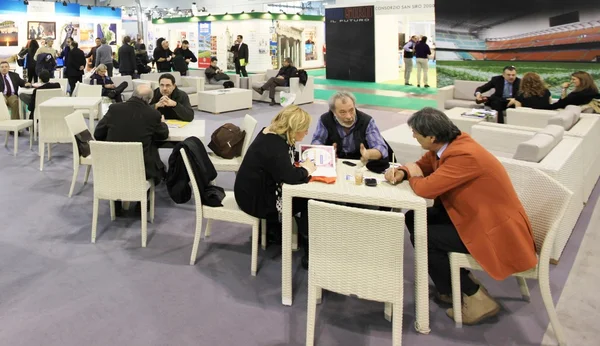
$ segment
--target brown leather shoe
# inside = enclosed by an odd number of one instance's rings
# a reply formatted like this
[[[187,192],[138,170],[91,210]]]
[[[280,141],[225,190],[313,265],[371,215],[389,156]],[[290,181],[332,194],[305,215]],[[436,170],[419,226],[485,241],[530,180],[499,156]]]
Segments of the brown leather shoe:
[[[438,292],[434,292],[434,299],[438,302],[451,305],[453,304],[452,299],[452,295],[450,294],[442,294]],[[472,272],[469,272],[468,277],[476,284],[487,293],[487,289],[481,284],[479,280],[477,280],[474,276]]]
[[[462,310],[462,323],[466,325],[475,325],[488,318],[497,315],[500,310],[499,304],[491,297],[481,287],[474,295],[470,296],[463,295],[461,312]],[[454,313],[452,307],[445,312],[452,319],[454,319]]]
[[[261,87],[252,87],[252,89],[261,95],[265,92],[264,91]]]

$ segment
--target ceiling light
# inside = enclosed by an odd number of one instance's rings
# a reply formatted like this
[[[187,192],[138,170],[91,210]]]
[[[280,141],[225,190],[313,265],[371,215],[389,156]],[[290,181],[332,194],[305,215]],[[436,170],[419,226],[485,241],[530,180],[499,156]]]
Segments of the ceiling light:
[[[268,11],[269,14],[271,14],[271,11]]]
[[[63,6],[67,6],[67,2],[65,1],[63,1],[62,4]]]
[[[111,10],[114,11],[116,10],[115,7],[111,7]]]
[[[89,4],[87,7],[88,10],[91,10],[92,8]],[[65,2],[62,3],[65,4]]]
[[[297,12],[296,15],[301,15],[301,13],[299,12]]]
[[[27,0],[25,0],[23,1],[24,5],[29,5],[29,1]]]
[[[228,15],[228,12],[225,12],[225,15]]]
[[[254,8],[253,10],[252,8],[251,13],[255,12]]]
[[[211,13],[208,13],[208,16],[211,16]]]
[[[241,14],[245,14],[245,11],[242,11]]]

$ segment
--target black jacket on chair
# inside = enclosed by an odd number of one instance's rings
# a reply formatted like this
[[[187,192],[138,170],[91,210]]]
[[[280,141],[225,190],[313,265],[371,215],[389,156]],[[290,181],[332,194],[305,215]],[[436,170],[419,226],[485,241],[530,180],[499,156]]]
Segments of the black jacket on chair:
[[[78,48],[74,49],[72,48],[68,54],[66,72],[66,77],[76,77],[83,76],[84,70],[79,69],[82,65],[85,69],[86,63],[85,54]]]
[[[133,96],[132,98],[123,103],[117,103],[110,105],[109,109],[105,116],[100,120],[96,127],[94,135],[95,139],[101,141],[124,142],[141,142],[143,146],[145,170],[147,179],[153,179],[159,182],[163,178],[165,167],[159,156],[158,148],[155,141],[161,141],[167,139],[169,134],[169,130],[167,124],[161,121],[161,114],[142,100]]]
[[[188,202],[191,198],[192,194],[192,189],[190,185],[191,180],[188,174],[179,149],[184,148],[194,174],[195,179],[200,193],[202,204],[208,206],[215,207],[222,206],[222,201],[225,196],[223,188],[209,184],[218,176],[216,170],[201,140],[195,137],[189,137],[175,146],[172,153],[169,158],[169,167],[167,175],[166,183],[169,194],[173,201],[179,204]]]
[[[10,78],[12,85],[14,89],[12,92],[13,95],[17,95],[19,87],[25,87],[26,81],[24,80],[16,73],[9,71],[8,74],[8,78]],[[3,76],[0,73],[0,93],[4,92],[5,85]]]
[[[492,89],[495,89],[493,96],[500,98],[503,98],[503,92],[505,79],[502,75],[498,75],[491,78],[491,80],[476,89],[475,93],[479,92],[483,94],[484,93]],[[520,79],[516,78],[512,85],[512,98],[516,97],[520,88]]]

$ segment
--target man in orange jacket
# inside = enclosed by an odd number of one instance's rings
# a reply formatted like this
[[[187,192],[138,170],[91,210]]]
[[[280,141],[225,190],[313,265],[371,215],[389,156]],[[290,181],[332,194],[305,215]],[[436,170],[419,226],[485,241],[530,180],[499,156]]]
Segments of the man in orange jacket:
[[[413,136],[427,152],[419,161],[386,172],[386,179],[395,184],[407,179],[416,194],[422,197],[435,200],[434,208],[429,208],[427,215],[428,227],[428,264],[429,274],[438,290],[437,296],[442,302],[451,303],[451,277],[448,252],[469,253],[491,277],[501,280],[514,273],[531,269],[537,262],[534,240],[530,222],[505,169],[495,157],[466,134],[461,132],[444,113],[432,108],[425,108],[409,117],[408,124],[413,132]],[[484,287],[475,281],[468,271],[463,269],[461,273],[461,286],[463,297],[462,315],[464,324],[475,324],[498,313],[500,307],[488,294]],[[413,240],[414,215],[410,211],[406,216],[406,224]],[[448,308],[447,313],[452,319],[453,310]]]

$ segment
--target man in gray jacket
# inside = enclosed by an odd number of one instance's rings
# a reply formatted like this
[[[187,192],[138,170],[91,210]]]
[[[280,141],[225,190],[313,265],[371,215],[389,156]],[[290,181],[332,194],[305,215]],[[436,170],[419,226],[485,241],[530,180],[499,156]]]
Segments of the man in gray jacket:
[[[106,65],[109,78],[113,76],[113,67],[112,51],[111,47],[107,43],[106,38],[101,38],[101,45],[97,48],[96,52],[95,67],[101,64]]]

